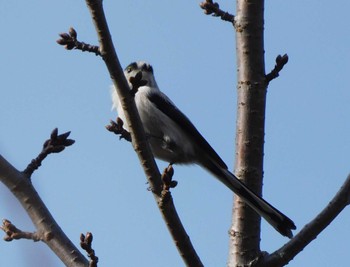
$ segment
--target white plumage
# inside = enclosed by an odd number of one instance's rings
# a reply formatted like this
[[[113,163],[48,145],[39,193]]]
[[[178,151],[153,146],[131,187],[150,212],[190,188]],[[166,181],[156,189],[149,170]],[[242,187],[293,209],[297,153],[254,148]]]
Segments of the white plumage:
[[[142,72],[142,80],[148,82],[143,86],[139,87],[135,95],[135,103],[150,144],[153,153],[155,157],[173,164],[198,164],[214,175],[218,179],[244,200],[247,204],[263,217],[279,232],[283,235],[291,238],[293,236],[291,230],[296,229],[294,223],[286,216],[260,197],[254,193],[240,181],[228,170],[227,166],[190,121],[175,105],[165,94],[160,91],[154,77],[152,66],[145,62],[141,61],[132,63],[125,69],[124,73],[130,85],[129,77],[135,77],[138,72]],[[125,122],[125,116],[115,89],[113,87],[112,94],[113,106],[117,111],[120,118]],[[129,131],[126,122],[123,128]]]

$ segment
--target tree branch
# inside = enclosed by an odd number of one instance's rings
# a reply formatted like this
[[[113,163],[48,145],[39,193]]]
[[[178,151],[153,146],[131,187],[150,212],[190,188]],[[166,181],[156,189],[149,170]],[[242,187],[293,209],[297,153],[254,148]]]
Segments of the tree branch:
[[[34,233],[30,232],[26,232],[22,231],[19,229],[8,220],[6,219],[3,220],[3,224],[0,228],[1,229],[6,233],[6,236],[4,238],[5,241],[9,241],[21,239],[30,239],[34,241],[35,242],[40,241],[40,239],[39,235],[35,232]]]
[[[105,126],[108,131],[112,132],[117,135],[119,135],[119,139],[124,139],[127,141],[131,142],[131,136],[129,132],[123,128],[124,123],[123,120],[118,117],[117,117],[116,121],[111,120],[109,125]]]
[[[232,23],[234,26],[235,22],[235,18],[234,15],[231,14],[220,9],[219,4],[216,2],[211,1],[213,0],[207,0],[200,3],[200,7],[203,9],[205,14],[207,15],[211,15],[214,17],[220,17],[223,21],[227,21]]]
[[[79,251],[68,238],[59,226],[52,216],[30,181],[24,173],[19,171],[16,169],[0,155],[0,181],[5,184],[22,205],[28,214],[36,228],[37,229],[35,238],[46,243],[51,249],[61,260],[66,266],[73,267],[88,266],[88,261]],[[12,231],[15,229],[10,227]]]
[[[284,56],[278,55],[276,58],[276,64],[274,68],[270,73],[265,76],[266,84],[268,85],[271,81],[279,76],[279,73],[287,63],[288,61],[288,55],[286,54],[282,55]]]
[[[263,36],[264,22],[263,18],[264,0],[236,0],[236,6],[237,14],[235,19],[236,39],[237,73],[237,104],[235,173],[242,181],[246,185],[257,194],[261,195],[262,191],[265,121],[266,91],[264,57],[264,45]],[[230,236],[230,242],[228,266],[246,266],[247,262],[251,262],[261,255],[260,244],[260,227],[261,217],[255,212],[242,200],[236,196],[235,197],[233,208],[232,225],[229,232]]]
[[[306,224],[302,230],[292,239],[281,248],[273,253],[267,256],[264,261],[264,264],[258,266],[274,267],[285,266],[300,252],[324,230],[341,212],[346,206],[350,204],[350,175],[349,175],[340,189],[337,193],[329,203],[310,223]]]
[[[70,132],[68,132],[58,135],[58,130],[56,127],[52,132],[50,138],[44,142],[42,152],[38,155],[39,156],[31,161],[23,172],[27,177],[28,178],[30,178],[34,171],[40,167],[43,161],[49,154],[54,153],[58,153],[62,151],[67,147],[72,145],[76,142],[72,139],[68,139]]]
[[[179,218],[173,203],[171,195],[166,203],[161,204],[162,196],[161,192],[163,187],[159,171],[156,164],[137,111],[130,89],[126,80],[114,47],[108,27],[101,0],[85,0],[90,11],[95,26],[99,41],[101,55],[107,67],[114,86],[117,92],[126,116],[126,122],[131,130],[131,138],[134,149],[138,155],[140,161],[158,206],[169,230],[174,240],[180,254],[185,262],[187,266],[203,266],[191,243],[189,238]]]
[[[78,49],[76,50],[87,51],[93,53],[97,56],[101,56],[101,54],[98,46],[87,44],[83,42],[78,41],[77,38],[77,33],[74,28],[71,27],[69,30],[69,33],[64,33],[58,34],[61,38],[56,41],[58,44],[63,45],[67,50]]]

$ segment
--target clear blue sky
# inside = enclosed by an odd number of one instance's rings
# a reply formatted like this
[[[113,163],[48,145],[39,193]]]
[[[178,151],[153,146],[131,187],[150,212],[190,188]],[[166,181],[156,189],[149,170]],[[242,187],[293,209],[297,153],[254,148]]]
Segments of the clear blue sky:
[[[36,156],[53,128],[58,127],[61,132],[70,130],[77,143],[62,153],[50,156],[33,177],[33,182],[55,218],[74,243],[78,245],[80,232],[91,231],[95,236],[93,245],[100,260],[100,266],[163,266],[174,267],[183,265],[157,209],[131,145],[107,132],[104,127],[117,113],[112,112],[109,93],[110,79],[102,60],[91,54],[65,50],[55,43],[59,34],[74,25],[81,41],[97,44],[96,34],[85,1],[2,1],[0,11],[1,38],[0,49],[1,92],[0,103],[0,153],[19,169],[24,169],[31,159]],[[300,1],[267,1],[265,11],[265,45],[267,70],[271,69],[278,54],[288,53],[290,60],[278,79],[271,83],[268,94],[266,125],[264,197],[291,217],[300,229],[324,207],[339,188],[349,172],[350,130],[350,92],[348,82],[350,61],[348,15],[349,1]],[[201,1],[116,1],[104,0],[105,9],[117,51],[123,66],[135,60],[146,60],[153,64],[158,84],[189,117],[229,166],[233,166],[236,98],[235,34],[230,24],[204,15],[198,6]],[[229,230],[233,194],[197,166],[175,167],[175,179],[180,182],[173,194],[179,214],[205,266],[213,267],[226,266]],[[289,266],[342,266],[346,266],[350,236],[350,212],[347,208],[320,236],[291,262]],[[1,266],[29,267],[34,266],[63,266],[44,244],[23,241],[0,242]],[[19,205],[4,186],[0,183],[0,218],[7,218],[23,230],[35,230]],[[272,252],[287,241],[263,221],[262,250]],[[235,1],[220,1],[221,7],[234,13]],[[159,166],[162,170],[167,164],[159,161]]]

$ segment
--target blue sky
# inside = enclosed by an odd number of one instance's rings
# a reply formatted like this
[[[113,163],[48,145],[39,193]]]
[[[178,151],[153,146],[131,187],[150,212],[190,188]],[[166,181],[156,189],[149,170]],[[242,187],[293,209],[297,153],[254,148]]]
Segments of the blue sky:
[[[36,156],[53,128],[58,127],[60,132],[72,130],[71,136],[77,143],[62,153],[50,156],[33,176],[33,182],[55,218],[74,243],[78,245],[80,232],[91,231],[94,235],[94,248],[100,260],[100,266],[183,266],[155,204],[131,145],[107,132],[104,127],[117,113],[112,112],[109,92],[110,80],[109,75],[101,59],[91,54],[65,50],[56,43],[58,33],[66,31],[71,25],[77,30],[79,40],[97,44],[95,31],[84,1],[2,1],[0,12],[2,39],[0,46],[1,95],[0,100],[0,153],[21,171]],[[349,76],[349,42],[350,30],[347,19],[350,2],[343,0],[333,2],[331,6],[328,1],[266,1],[265,14],[265,38],[266,70],[272,69],[277,54],[288,53],[290,60],[278,79],[271,83],[268,93],[266,125],[264,197],[291,217],[300,229],[324,207],[338,190],[349,172],[350,92],[347,80]],[[147,1],[114,1],[104,0],[104,4],[112,35],[121,63],[125,66],[134,60],[147,60],[153,65],[159,86],[188,116],[229,166],[233,166],[236,98],[235,34],[231,25],[204,15],[198,6],[201,1],[166,1],[154,3]],[[172,192],[180,216],[205,266],[225,266],[228,252],[228,230],[230,223],[233,194],[198,166],[175,167],[175,179],[180,183]],[[348,252],[350,236],[350,212],[347,208],[323,233],[291,262],[288,266],[332,266],[343,266]],[[0,241],[1,266],[63,266],[44,244],[22,240],[8,243]],[[0,218],[7,218],[22,230],[35,230],[27,216],[5,187],[0,184]],[[263,221],[261,250],[272,252],[287,241]],[[235,1],[220,1],[221,8],[234,13]],[[159,168],[163,169],[167,164],[160,161]]]

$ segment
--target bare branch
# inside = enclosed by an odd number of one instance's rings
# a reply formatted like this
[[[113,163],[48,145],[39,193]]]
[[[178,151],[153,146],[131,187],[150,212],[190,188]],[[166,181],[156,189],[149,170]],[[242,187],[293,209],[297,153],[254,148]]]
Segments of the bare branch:
[[[99,258],[95,255],[95,251],[92,248],[93,235],[89,232],[87,232],[86,236],[83,234],[81,234],[80,239],[80,244],[81,248],[85,250],[88,254],[88,256],[91,260],[90,259],[89,267],[97,267],[98,259]]]
[[[180,253],[187,266],[198,267],[203,266],[196,252],[193,247],[176,211],[171,195],[166,203],[160,204],[163,185],[161,178],[142,125],[129,87],[120,64],[116,53],[114,47],[108,27],[101,0],[85,0],[89,9],[97,32],[100,45],[100,51],[102,56],[109,71],[114,86],[117,91],[122,107],[124,111],[129,128],[131,131],[131,138],[134,149],[138,155],[140,161],[145,173],[158,206],[169,230]]]
[[[21,239],[30,239],[36,242],[41,240],[38,234],[34,232],[35,233],[29,232],[25,232],[20,230],[8,220],[4,218],[3,223],[3,224],[0,228],[1,229],[6,233],[6,236],[4,238],[5,241],[9,241]]]
[[[270,73],[265,76],[266,83],[269,84],[271,81],[279,76],[279,73],[287,63],[289,58],[287,54],[282,55],[284,56],[278,55],[276,58],[276,64],[274,68]]]
[[[101,54],[98,46],[87,44],[83,42],[78,41],[77,38],[77,34],[76,30],[72,27],[69,29],[69,33],[64,33],[58,34],[61,38],[56,41],[59,44],[65,47],[65,49],[70,50],[75,49],[80,50],[84,52],[86,51],[88,52],[95,53],[96,56],[101,56]]]
[[[36,191],[31,182],[24,173],[19,171],[16,169],[0,155],[0,181],[5,184],[22,205],[30,217],[36,228],[36,238],[46,243],[52,250],[62,261],[67,266],[74,267],[81,266],[88,267],[88,261],[79,251],[68,238],[54,219]],[[16,232],[12,226],[11,227],[12,231]]]
[[[292,239],[281,248],[268,256],[267,257],[263,266],[270,267],[284,266],[287,264],[313,240],[337,217],[346,206],[350,204],[350,175],[349,175],[340,189],[334,197],[324,209],[309,223]]]
[[[216,2],[211,1],[213,0],[207,0],[205,1],[200,3],[200,7],[203,9],[205,14],[207,15],[211,15],[215,17],[220,17],[222,20],[230,22],[233,24],[235,23],[235,19],[234,15],[231,14],[220,9],[219,4]]]
[[[51,139],[46,140],[43,145],[43,148],[39,155],[29,163],[27,167],[23,172],[28,178],[30,178],[34,171],[40,167],[43,161],[49,154],[62,152],[66,147],[73,145],[75,141],[71,139],[68,139],[70,132],[68,132],[58,135],[58,130],[56,127],[52,132],[50,138]]]

